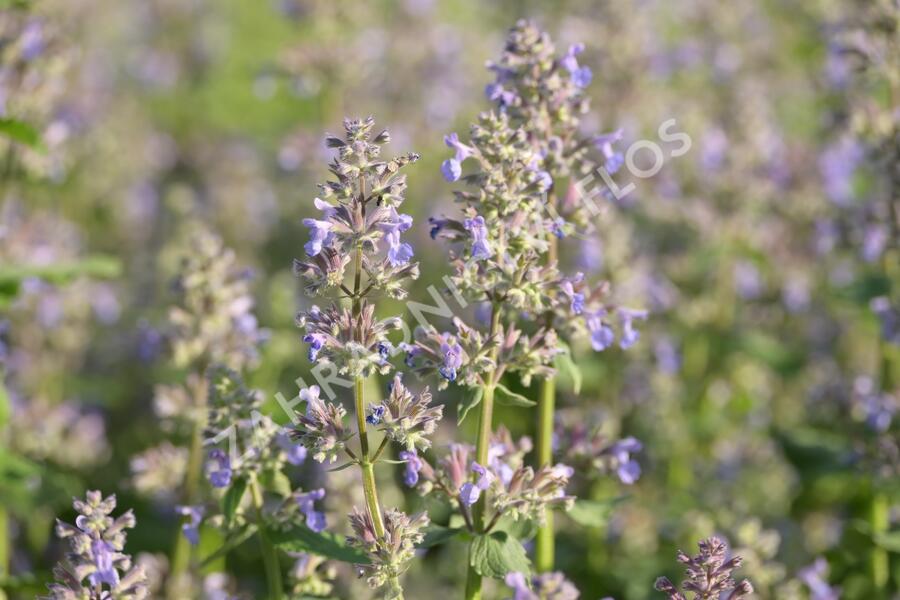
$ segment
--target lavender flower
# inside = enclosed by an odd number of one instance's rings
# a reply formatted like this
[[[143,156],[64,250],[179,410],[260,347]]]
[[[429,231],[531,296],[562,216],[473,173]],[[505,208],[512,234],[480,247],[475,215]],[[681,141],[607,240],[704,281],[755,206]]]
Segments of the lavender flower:
[[[352,433],[344,428],[343,419],[346,414],[346,410],[342,406],[326,402],[319,398],[320,389],[317,385],[300,390],[299,397],[307,403],[305,414],[298,415],[299,424],[292,434],[303,446],[314,452],[313,459],[319,462],[334,462],[344,447],[346,441],[352,437]]]
[[[202,505],[188,506],[180,505],[176,507],[177,513],[183,516],[189,517],[189,521],[182,524],[181,529],[185,537],[191,544],[196,546],[199,542],[199,527],[203,519],[205,513],[205,509]]]
[[[588,86],[592,79],[592,73],[589,67],[579,66],[576,56],[584,51],[584,44],[578,43],[570,46],[566,54],[560,61],[562,66],[569,71],[573,83],[580,88],[584,88]]]
[[[505,583],[513,590],[513,596],[510,600],[577,600],[581,595],[572,583],[565,579],[564,575],[559,572],[544,573],[531,576],[518,572],[509,572],[505,578]]]
[[[191,236],[192,246],[190,256],[184,259],[176,285],[180,296],[178,305],[170,309],[169,318],[171,324],[174,359],[177,366],[185,366],[199,362],[220,363],[237,370],[254,364],[258,359],[258,347],[267,336],[266,332],[258,329],[252,313],[253,300],[249,292],[250,273],[237,267],[235,253],[224,246],[220,238],[204,228],[196,228]]]
[[[457,181],[461,175],[461,168],[462,162],[472,154],[472,149],[460,142],[457,133],[452,133],[444,137],[444,141],[446,145],[455,151],[455,156],[444,161],[441,166],[441,170],[446,180],[450,182]]]
[[[744,580],[738,584],[733,578],[733,572],[740,567],[742,560],[738,555],[727,560],[727,549],[725,543],[717,538],[713,537],[699,542],[700,553],[694,557],[689,557],[679,550],[678,561],[686,565],[688,578],[682,585],[684,592],[694,592],[696,600],[739,600],[753,594],[753,588],[749,581]],[[670,600],[686,600],[685,595],[664,576],[656,580],[655,589],[667,594]]]
[[[428,517],[423,513],[410,517],[395,509],[385,510],[384,519],[385,534],[383,538],[376,535],[374,525],[369,514],[355,509],[349,516],[354,535],[348,537],[348,544],[366,552],[370,559],[370,564],[356,566],[359,574],[365,577],[370,588],[379,588],[395,581],[408,567],[409,561],[415,556],[415,546],[423,541],[425,535],[422,531],[429,523]],[[386,598],[394,599],[400,596],[400,590],[396,588],[388,588]]]
[[[810,600],[839,600],[841,596],[840,589],[830,586],[827,581],[828,565],[826,559],[819,557],[813,564],[801,569],[796,576],[810,589]]]
[[[222,488],[230,486],[232,476],[231,461],[225,452],[219,449],[209,451],[206,471],[208,479],[213,487]]]
[[[148,597],[145,572],[142,566],[133,567],[130,556],[123,553],[126,540],[125,530],[135,526],[135,518],[130,510],[114,520],[110,515],[117,505],[114,495],[103,498],[99,491],[88,491],[84,501],[74,500],[73,505],[78,514],[74,526],[57,520],[56,533],[60,538],[69,539],[71,552],[67,555],[67,561],[58,565],[53,571],[58,583],[48,584],[49,594],[46,598],[53,600],[73,600],[77,598],[95,598],[108,597],[126,600],[141,600]]]
[[[423,461],[418,455],[415,449],[401,451],[398,456],[401,460],[405,462],[404,479],[404,483],[410,487],[414,487],[419,482],[419,473],[423,467]]]
[[[463,352],[461,347],[445,332],[444,337],[445,341],[441,343],[440,349],[443,356],[443,363],[439,370],[440,374],[449,381],[454,381],[457,376],[457,370],[463,365]]]
[[[608,454],[614,462],[616,466],[616,472],[621,482],[627,485],[635,483],[640,476],[641,470],[639,463],[631,458],[631,454],[641,451],[643,447],[641,443],[636,439],[632,437],[627,437],[615,443],[610,449]]]
[[[487,238],[488,235],[484,218],[480,216],[464,220],[464,228],[469,231],[472,237],[472,258],[478,260],[490,258],[492,254]]]
[[[429,436],[433,434],[443,414],[443,406],[431,406],[432,397],[427,387],[418,395],[412,394],[403,384],[400,376],[396,374],[390,388],[390,394],[383,404],[370,407],[370,417],[377,411],[379,415],[377,424],[389,439],[403,446],[408,451],[425,450],[431,446]]]
[[[325,496],[325,491],[322,487],[307,493],[296,493],[294,497],[300,510],[304,515],[306,519],[306,525],[315,532],[320,532],[324,530],[326,526],[326,522],[324,513],[314,510],[314,502],[322,500]]]

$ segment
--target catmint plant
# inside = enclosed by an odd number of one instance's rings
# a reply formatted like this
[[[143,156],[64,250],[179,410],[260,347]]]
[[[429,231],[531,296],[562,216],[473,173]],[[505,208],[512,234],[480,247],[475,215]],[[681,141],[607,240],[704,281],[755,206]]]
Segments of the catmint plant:
[[[74,525],[57,520],[56,531],[57,536],[68,541],[69,549],[65,560],[54,568],[56,583],[47,585],[50,591],[47,600],[141,600],[148,597],[147,578],[143,566],[133,564],[130,556],[124,553],[127,535],[126,530],[135,527],[136,521],[131,509],[115,519],[111,516],[116,507],[116,496],[111,495],[104,498],[100,491],[88,491],[84,500],[74,499],[73,506],[78,514]]]
[[[560,127],[572,129],[565,137],[572,138],[577,120],[572,113],[584,112],[581,90],[590,80],[590,71],[578,65],[576,56],[582,48],[574,48],[564,57],[555,61],[549,39],[527,22],[520,22],[510,33],[502,60],[491,67],[498,79],[487,88],[488,97],[497,102],[497,109],[480,115],[466,143],[455,133],[445,136],[445,144],[455,152],[440,169],[449,182],[461,180],[475,189],[454,192],[462,214],[457,218],[432,217],[431,237],[450,241],[454,292],[488,308],[487,332],[454,317],[454,331],[440,333],[430,325],[417,328],[414,343],[406,347],[408,365],[419,373],[436,373],[443,388],[450,380],[475,389],[472,400],[460,409],[460,421],[473,406],[480,406],[478,435],[473,460],[479,469],[488,466],[495,391],[503,401],[526,406],[534,403],[508,389],[501,381],[505,373],[515,373],[527,387],[533,378],[552,379],[554,359],[565,351],[558,334],[589,333],[597,351],[613,344],[617,314],[625,347],[638,338],[632,322],[646,314],[606,306],[607,284],[590,289],[582,274],[564,275],[557,266],[555,240],[574,230],[547,198],[554,191],[554,175],[569,176],[573,164],[584,161],[590,142],[566,148],[561,137],[534,130],[533,119],[560,118]],[[473,500],[472,528],[481,535],[491,526],[485,522],[486,494],[474,495],[473,489],[488,491],[487,477],[476,470],[466,476],[473,479],[466,498]],[[552,404],[542,403],[538,460],[539,473],[565,470],[551,466]],[[481,576],[470,563],[467,590],[468,598],[480,598]],[[552,525],[540,540],[542,568],[548,568],[547,547],[552,548]],[[604,139],[605,147],[611,148],[612,139]],[[466,165],[475,170],[463,176]],[[541,513],[544,523],[549,515]]]
[[[325,493],[324,489],[310,490],[294,489],[286,472],[289,468],[302,464],[307,456],[306,448],[290,439],[289,429],[278,425],[262,413],[262,396],[260,392],[248,388],[239,373],[224,366],[215,365],[208,370],[209,412],[205,445],[210,448],[206,454],[205,473],[208,484],[219,501],[218,510],[210,511],[207,504],[179,507],[190,520],[183,527],[184,536],[193,544],[198,543],[197,526],[204,520],[224,533],[226,539],[242,539],[254,535],[258,538],[270,597],[281,598],[284,594],[284,582],[273,537],[289,531],[301,523],[314,532],[324,531],[326,524],[325,515],[320,509]],[[311,587],[314,579],[315,564],[307,574]]]
[[[225,247],[221,239],[205,227],[196,226],[189,228],[190,250],[182,261],[175,286],[179,301],[170,309],[168,339],[171,346],[173,366],[186,374],[179,383],[157,385],[154,396],[154,409],[164,430],[190,439],[185,448],[166,442],[135,457],[131,464],[136,488],[158,497],[179,497],[182,507],[193,507],[181,511],[189,530],[196,532],[196,526],[191,527],[202,500],[201,480],[208,457],[203,445],[203,435],[208,422],[210,392],[206,376],[206,370],[215,365],[223,365],[238,371],[258,361],[258,345],[265,339],[266,332],[258,327],[249,290],[250,272],[238,267],[234,252]],[[192,585],[187,573],[192,553],[188,538],[178,533],[170,571],[169,594],[181,594]],[[219,461],[223,468],[219,478],[223,482],[226,472],[224,459]]]
[[[712,537],[699,542],[699,554],[691,558],[679,550],[677,560],[686,566],[687,579],[681,584],[681,590],[666,577],[661,577],[656,581],[655,588],[668,595],[669,600],[687,600],[686,593],[692,593],[694,600],[739,600],[753,594],[753,587],[747,579],[737,583],[733,577],[733,572],[741,566],[742,559],[739,555],[728,558],[727,544],[718,538]]]
[[[591,69],[578,61],[585,48],[584,43],[571,44],[564,53],[559,53],[548,34],[529,21],[521,20],[509,32],[503,52],[497,62],[488,62],[488,67],[495,75],[495,80],[486,87],[486,94],[513,125],[524,130],[527,142],[535,152],[534,167],[540,171],[545,185],[543,209],[548,217],[544,224],[543,235],[547,247],[542,259],[549,265],[558,268],[559,241],[568,238],[585,238],[596,231],[590,219],[599,211],[592,198],[581,198],[580,180],[599,168],[614,174],[624,162],[623,155],[614,148],[622,136],[621,130],[585,137],[580,130],[580,117],[590,111],[590,102],[585,92],[592,79]],[[608,283],[599,283],[593,291],[586,285],[584,274],[579,272],[567,277],[560,276],[553,293],[558,299],[536,314],[548,327],[564,334],[558,347],[566,353],[558,358],[571,368],[576,368],[568,357],[568,340],[574,334],[589,333],[593,350],[601,351],[613,345],[616,337],[613,325],[620,327],[619,345],[624,349],[634,344],[639,337],[634,322],[647,317],[647,311],[609,307],[604,304]],[[556,384],[553,375],[541,378],[537,415],[537,465],[552,464]],[[542,571],[552,570],[554,561],[553,525],[551,516],[537,532],[535,559],[537,568]]]
[[[401,445],[405,452],[426,448],[443,409],[430,406],[431,397],[427,390],[416,396],[406,389],[399,376],[392,381],[389,398],[379,405],[369,405],[364,394],[366,378],[393,370],[389,359],[394,348],[387,335],[400,327],[399,317],[377,318],[373,299],[382,294],[399,300],[407,296],[405,285],[420,274],[412,246],[400,236],[412,226],[412,217],[400,212],[406,189],[406,176],[398,171],[419,159],[413,152],[389,160],[381,157],[382,147],[391,140],[387,130],[373,135],[374,120],[370,117],[364,120],[344,120],[345,137],[327,136],[326,143],[338,153],[329,167],[333,179],[319,186],[322,195],[313,201],[321,215],[303,220],[311,235],[304,247],[306,257],[295,260],[294,269],[309,296],[332,295],[333,303],[324,309],[314,306],[298,315],[297,323],[304,331],[303,341],[308,345],[308,357],[311,363],[333,365],[340,374],[353,379],[356,432],[344,424],[345,410],[342,405],[320,397],[321,390],[315,385],[300,392],[306,403],[305,414],[299,415],[294,437],[313,453],[314,460],[333,463],[343,453],[361,470],[365,509],[355,509],[350,516],[353,533],[347,541],[369,557],[369,564],[359,565],[359,572],[372,588],[383,588],[389,598],[402,598],[399,577],[406,569],[429,518],[424,513],[410,517],[395,509],[382,510],[373,469],[391,440]],[[377,450],[370,447],[370,430],[378,428],[385,434]],[[352,438],[358,439],[358,449],[351,449]]]

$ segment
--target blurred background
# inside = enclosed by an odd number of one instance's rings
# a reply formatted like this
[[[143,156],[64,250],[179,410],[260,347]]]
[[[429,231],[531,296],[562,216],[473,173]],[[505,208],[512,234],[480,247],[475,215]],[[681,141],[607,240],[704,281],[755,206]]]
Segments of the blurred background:
[[[592,428],[610,439],[632,435],[643,442],[641,479],[631,487],[580,470],[573,484],[578,495],[611,505],[606,519],[559,516],[558,565],[589,598],[658,599],[651,586],[658,575],[680,576],[674,553],[715,532],[746,558],[742,571],[763,598],[892,598],[900,587],[900,451],[898,445],[900,290],[897,208],[900,196],[900,8],[894,0],[749,0],[495,2],[416,0],[341,3],[325,0],[2,0],[0,8],[0,354],[7,398],[0,402],[0,530],[11,542],[0,558],[1,585],[11,599],[40,594],[64,548],[52,533],[55,515],[72,520],[71,498],[91,488],[117,493],[120,508],[133,507],[138,519],[127,551],[161,575],[179,526],[164,476],[183,472],[185,433],[159,419],[153,387],[180,377],[168,358],[167,313],[176,298],[171,284],[199,226],[215,231],[250,270],[259,325],[269,336],[249,381],[267,397],[296,395],[296,377],[312,380],[293,314],[308,302],[291,273],[291,260],[302,255],[317,184],[328,177],[324,133],[340,133],[342,118],[372,116],[392,133],[391,151],[422,154],[409,173],[408,211],[417,223],[408,234],[423,268],[410,297],[428,302],[427,287],[449,272],[444,246],[429,239],[427,218],[452,208],[452,192],[438,171],[449,152],[441,140],[489,108],[483,87],[493,79],[484,64],[501,52],[506,31],[521,17],[533,18],[562,48],[581,40],[587,47],[579,62],[593,69],[592,110],[582,123],[587,134],[624,129],[624,148],[638,139],[658,140],[657,127],[670,118],[692,139],[691,148],[648,179],[617,175],[619,187],[634,181],[636,190],[596,215],[597,236],[567,245],[562,257],[568,268],[611,280],[616,300],[652,313],[634,349],[574,350],[584,379],[579,395],[563,373],[560,421]],[[466,558],[463,545],[430,549],[406,576],[408,599],[458,591]],[[207,570],[221,574],[207,597],[253,596],[263,585],[258,551],[240,546]],[[355,470],[327,473],[309,461],[296,469],[296,479],[329,487],[326,509],[331,530],[346,533],[345,514],[359,494]],[[424,502],[401,484],[401,468],[384,473],[384,504],[419,509]],[[474,418],[455,431],[457,389],[438,393],[447,415],[439,440],[473,439]],[[347,567],[336,567],[335,598],[370,597]],[[495,418],[518,434],[531,434],[532,412],[504,406]],[[384,315],[404,312],[402,303],[384,304]],[[815,596],[816,582],[841,590]],[[507,597],[499,585],[487,597]]]

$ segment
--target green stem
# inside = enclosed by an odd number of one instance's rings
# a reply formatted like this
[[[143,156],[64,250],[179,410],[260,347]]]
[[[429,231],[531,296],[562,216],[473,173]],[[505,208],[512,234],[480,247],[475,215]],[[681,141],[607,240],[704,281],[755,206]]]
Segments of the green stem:
[[[539,468],[552,464],[552,440],[554,424],[555,394],[556,396],[555,380],[552,376],[541,381],[540,397],[538,403],[537,450],[537,462]],[[553,514],[551,510],[546,510],[544,523],[538,528],[535,543],[535,566],[538,572],[548,572],[553,570],[555,557]]]
[[[497,370],[488,374],[483,390],[483,394],[480,406],[478,432],[475,461],[482,465],[487,465],[492,425],[494,394],[497,381]],[[472,546],[470,542],[465,593],[466,600],[481,600],[482,576],[475,571],[471,558]],[[487,494],[483,493],[473,507],[472,514],[473,526],[477,534],[484,533],[484,520]],[[500,303],[495,301],[492,306],[491,327],[488,339],[497,344],[494,338],[498,335],[502,308]],[[499,345],[495,345],[492,354],[492,358],[496,363]]]
[[[9,516],[5,507],[0,506],[0,578],[5,578],[9,576]],[[4,591],[0,588],[0,600],[5,600],[7,597]],[[0,380],[1,385],[3,380]]]
[[[269,539],[264,526],[263,515],[263,498],[261,490],[255,476],[251,476],[249,483],[253,504],[256,510],[258,525],[258,535],[267,583],[268,598],[275,600],[281,600],[284,596],[281,572],[277,551]]]
[[[196,504],[198,498],[203,462],[203,434],[206,424],[206,411],[207,397],[205,380],[201,377],[194,394],[197,412],[194,420],[183,492],[184,505],[191,505]],[[179,529],[176,534],[176,538],[172,556],[172,567],[170,573],[167,591],[170,599],[175,600],[181,597],[183,590],[182,580],[190,565],[193,547]],[[200,369],[199,373],[204,374],[204,369]]]
[[[880,491],[876,491],[869,507],[869,519],[873,535],[887,532],[889,528],[889,502],[886,494]],[[889,578],[889,558],[887,549],[874,545],[870,557],[870,569],[873,582],[877,590],[886,590]]]
[[[555,377],[549,377],[541,380],[540,395],[538,400],[536,433],[537,447],[537,468],[552,464],[552,440],[554,425],[554,417],[556,394],[556,384]],[[544,523],[538,528],[535,541],[535,566],[538,572],[548,572],[553,570],[555,559],[555,548],[553,514],[551,510],[546,510]],[[547,263],[552,266],[558,262],[558,238],[550,233],[547,237],[548,246]],[[546,326],[551,329],[553,325],[553,315],[551,311],[546,316]],[[556,203],[556,194],[552,194],[548,198],[549,205],[555,209]]]
[[[373,465],[370,459],[368,438],[365,417],[366,402],[364,395],[364,381],[363,377],[356,377],[355,382],[355,407],[361,450],[361,454],[359,463],[362,475],[364,492],[366,504],[369,514],[372,519],[376,535],[381,539],[384,535],[384,525],[378,497]]]

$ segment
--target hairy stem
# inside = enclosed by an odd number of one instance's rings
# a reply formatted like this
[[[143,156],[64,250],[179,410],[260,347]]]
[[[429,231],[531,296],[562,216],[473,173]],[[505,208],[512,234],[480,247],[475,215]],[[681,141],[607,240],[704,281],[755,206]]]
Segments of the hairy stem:
[[[201,377],[197,378],[197,385],[193,391],[196,414],[193,424],[191,441],[183,491],[184,505],[190,505],[196,504],[198,497],[203,464],[203,434],[206,424],[206,418],[207,392],[205,382],[202,376],[204,369],[201,365],[200,371]],[[172,567],[170,573],[168,585],[168,597],[174,600],[180,596],[182,592],[181,588],[183,576],[189,569],[193,547],[179,529],[176,535],[176,539],[172,557]]]
[[[370,459],[368,438],[365,417],[365,408],[366,404],[363,389],[364,379],[358,376],[355,380],[355,406],[361,450],[360,463],[365,499],[369,514],[372,519],[376,534],[380,537],[384,537],[384,525],[377,493],[373,464]]]
[[[488,375],[484,386],[479,415],[478,435],[476,445],[476,462],[482,465],[487,465],[492,425],[493,404],[497,370]],[[481,600],[482,576],[476,572],[472,564],[472,546],[470,542],[469,551],[469,558],[467,562],[467,574],[465,596],[466,600]],[[483,493],[473,507],[472,516],[472,523],[476,533],[480,534],[485,532],[484,520],[487,494]],[[489,336],[490,343],[496,343],[496,337],[499,331],[502,307],[496,300],[492,305],[492,312],[491,325]],[[495,345],[491,357],[496,362],[500,345]]]
[[[556,378],[552,376],[541,380],[537,411],[536,437],[537,445],[537,468],[552,464],[552,438],[554,426],[554,417],[556,394]],[[555,559],[555,548],[553,514],[551,510],[547,510],[544,523],[537,530],[535,542],[535,566],[538,572],[548,572],[553,570]],[[547,263],[551,265],[558,261],[558,238],[550,232],[547,236],[548,246]],[[546,316],[546,325],[549,329],[553,324],[553,314],[549,311]],[[555,209],[556,203],[555,193],[547,197],[551,208]]]
[[[269,539],[264,526],[262,511],[263,507],[263,498],[261,490],[255,476],[251,476],[249,484],[252,500],[257,515],[258,525],[258,537],[266,576],[268,596],[271,600],[281,600],[284,596],[281,572],[277,551]]]
[[[552,439],[554,424],[555,396],[556,394],[555,379],[551,377],[540,381],[540,396],[538,401],[537,446],[537,467],[542,467],[552,464]],[[553,570],[555,545],[554,538],[553,514],[551,510],[546,510],[544,523],[538,528],[535,543],[535,567],[540,572],[548,572]]]

